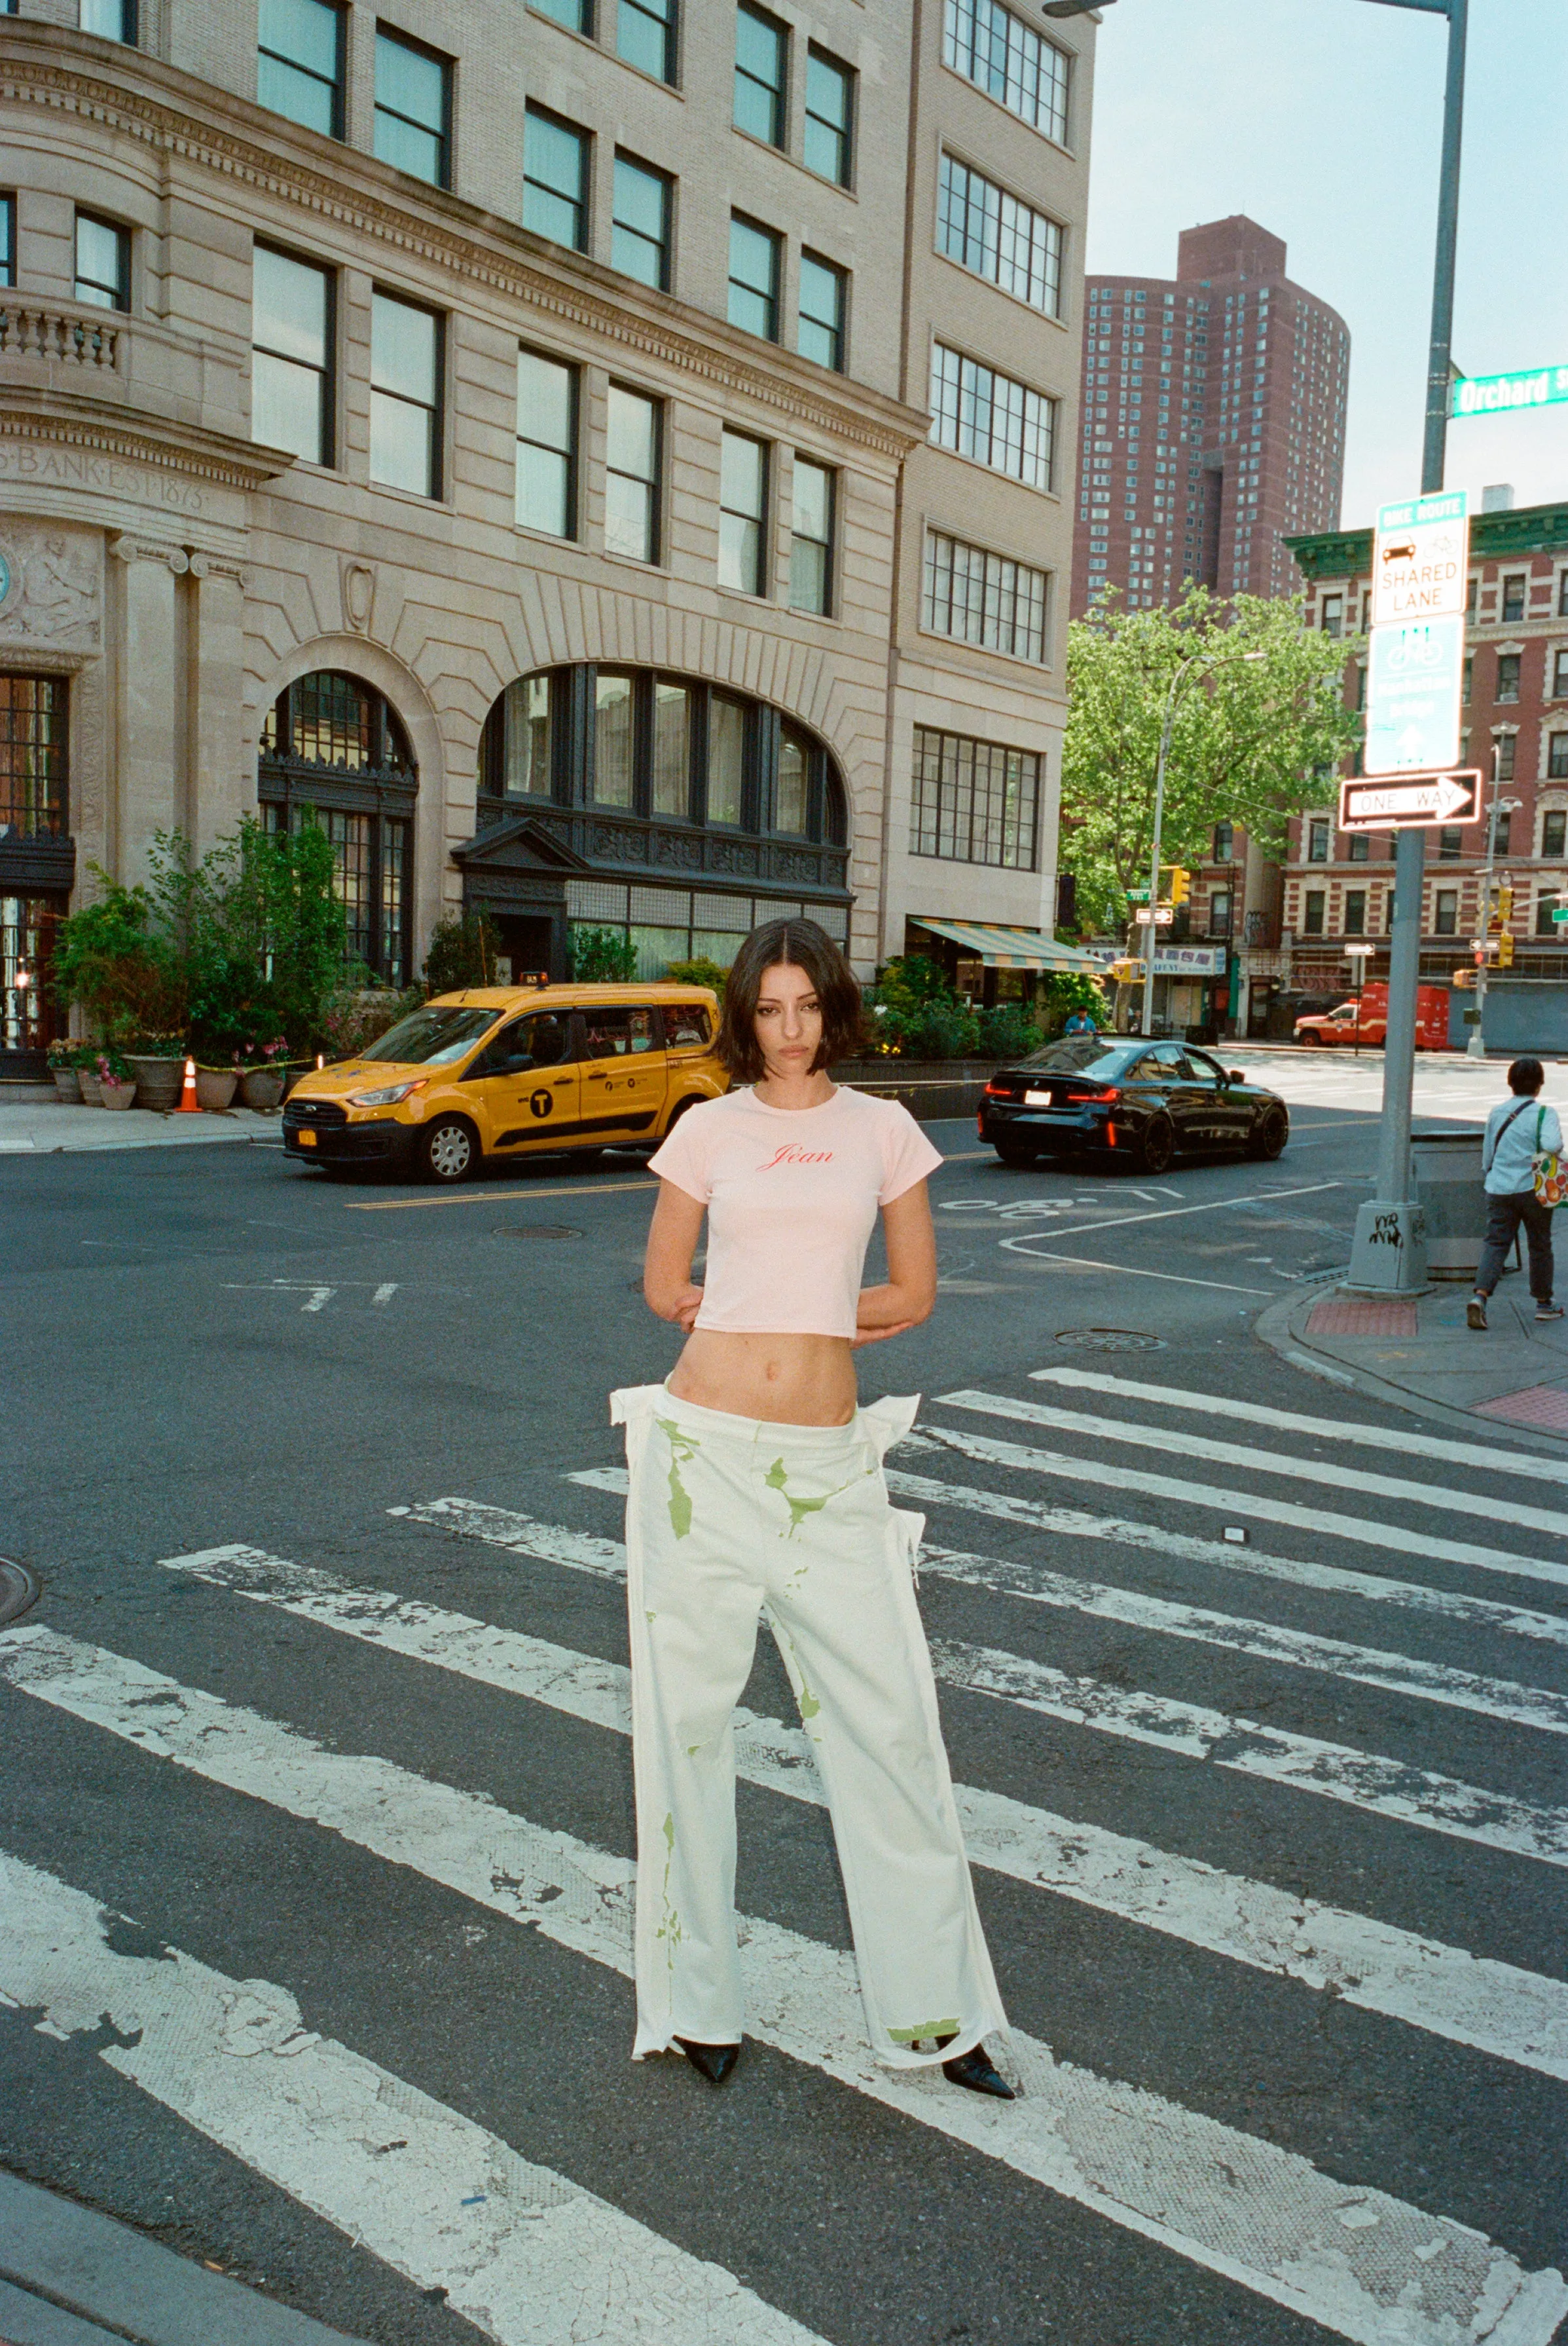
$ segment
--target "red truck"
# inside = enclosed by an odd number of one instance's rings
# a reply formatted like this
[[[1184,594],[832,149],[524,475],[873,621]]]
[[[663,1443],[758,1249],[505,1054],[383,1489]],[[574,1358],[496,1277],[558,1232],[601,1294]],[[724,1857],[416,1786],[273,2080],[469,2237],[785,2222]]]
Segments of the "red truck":
[[[1359,998],[1359,1021],[1356,1001],[1347,1001],[1328,1013],[1307,1015],[1294,1022],[1297,1043],[1323,1047],[1354,1045],[1381,1046],[1386,1038],[1388,984],[1378,980],[1365,985]],[[1449,1005],[1446,988],[1423,984],[1418,988],[1416,1034],[1417,1048],[1441,1049],[1448,1047]]]

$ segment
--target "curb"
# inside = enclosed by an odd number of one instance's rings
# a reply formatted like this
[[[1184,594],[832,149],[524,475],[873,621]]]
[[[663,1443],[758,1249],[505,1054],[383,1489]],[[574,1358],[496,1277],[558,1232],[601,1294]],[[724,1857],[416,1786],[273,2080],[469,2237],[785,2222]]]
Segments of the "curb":
[[[1475,1413],[1420,1395],[1400,1384],[1317,1351],[1304,1331],[1313,1306],[1342,1283],[1343,1273],[1331,1273],[1268,1305],[1253,1325],[1253,1334],[1289,1365],[1347,1392],[1359,1392],[1475,1439],[1481,1436],[1540,1455],[1559,1456],[1568,1454],[1568,1437],[1559,1438],[1544,1428],[1519,1426],[1492,1417],[1478,1419]]]
[[[0,2338],[15,2346],[364,2346],[356,2341],[148,2239],[132,2228],[0,2171]]]

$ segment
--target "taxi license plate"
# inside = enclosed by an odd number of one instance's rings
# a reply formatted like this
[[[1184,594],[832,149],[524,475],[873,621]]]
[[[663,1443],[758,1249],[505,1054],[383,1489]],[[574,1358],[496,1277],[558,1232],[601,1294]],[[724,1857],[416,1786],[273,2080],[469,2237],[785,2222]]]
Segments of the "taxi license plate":
[[[1025,1090],[1024,1104],[1034,1106],[1049,1106],[1053,1104],[1054,1095],[1050,1090]]]
[[[313,1147],[317,1145],[318,1137],[315,1131],[308,1128],[302,1128],[295,1135],[300,1147]]]

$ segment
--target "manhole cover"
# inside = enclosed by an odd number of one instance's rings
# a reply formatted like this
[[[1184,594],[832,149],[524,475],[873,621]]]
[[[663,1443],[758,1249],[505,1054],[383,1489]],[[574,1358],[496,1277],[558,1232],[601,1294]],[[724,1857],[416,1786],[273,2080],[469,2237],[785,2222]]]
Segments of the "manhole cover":
[[[1164,1340],[1145,1331],[1106,1327],[1092,1327],[1058,1332],[1054,1341],[1061,1345],[1105,1352],[1132,1352],[1165,1349]]]
[[[526,1225],[523,1226],[499,1226],[493,1234],[527,1239],[575,1239],[582,1238],[584,1234],[581,1229],[568,1226],[552,1225]]]
[[[41,1586],[36,1576],[25,1566],[7,1559],[0,1558],[0,1627],[23,1616],[37,1601],[41,1592]]]

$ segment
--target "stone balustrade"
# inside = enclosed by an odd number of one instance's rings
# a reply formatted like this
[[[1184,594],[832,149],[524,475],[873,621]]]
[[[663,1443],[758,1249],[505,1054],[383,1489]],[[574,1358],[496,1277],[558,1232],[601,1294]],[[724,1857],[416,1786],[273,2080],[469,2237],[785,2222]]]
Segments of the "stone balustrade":
[[[115,314],[87,308],[34,304],[15,298],[0,301],[0,358],[38,358],[49,362],[122,374],[124,371],[127,337],[125,326]]]

